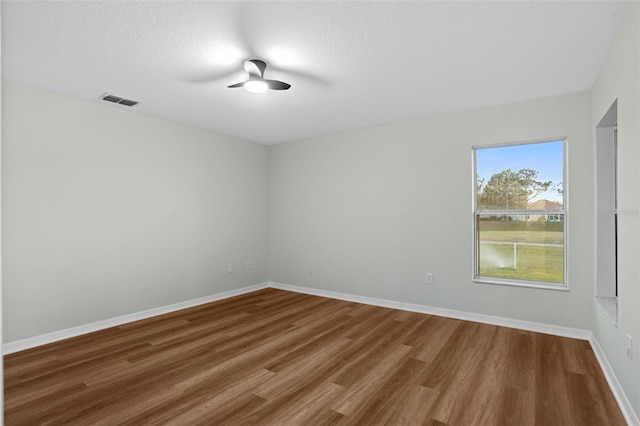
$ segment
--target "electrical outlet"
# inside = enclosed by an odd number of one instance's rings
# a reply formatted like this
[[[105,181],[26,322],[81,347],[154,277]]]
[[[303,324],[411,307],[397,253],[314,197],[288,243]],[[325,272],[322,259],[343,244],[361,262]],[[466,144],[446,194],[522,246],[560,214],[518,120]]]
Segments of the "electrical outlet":
[[[252,268],[252,262],[251,260],[247,260],[246,264],[246,268],[247,270],[251,270]]]
[[[627,337],[628,339],[626,352],[629,359],[633,359],[632,340],[632,339],[631,335],[627,335]]]
[[[227,271],[228,273],[232,273],[234,269],[234,264],[232,263],[228,263],[228,267]]]
[[[425,273],[425,283],[428,284],[433,284],[433,274],[431,273]]]

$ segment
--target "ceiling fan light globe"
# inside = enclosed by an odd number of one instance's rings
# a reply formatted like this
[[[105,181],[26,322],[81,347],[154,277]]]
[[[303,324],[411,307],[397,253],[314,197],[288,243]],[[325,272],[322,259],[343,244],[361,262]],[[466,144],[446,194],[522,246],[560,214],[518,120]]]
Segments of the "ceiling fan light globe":
[[[244,85],[244,87],[248,92],[255,93],[261,93],[265,92],[268,88],[268,86],[266,82],[259,80],[249,80],[251,81],[247,81]]]

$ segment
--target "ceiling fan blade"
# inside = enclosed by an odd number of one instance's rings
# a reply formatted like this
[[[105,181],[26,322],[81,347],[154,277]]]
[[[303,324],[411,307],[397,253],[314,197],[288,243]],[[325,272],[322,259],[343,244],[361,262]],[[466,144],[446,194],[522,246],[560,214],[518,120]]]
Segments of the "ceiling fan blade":
[[[260,60],[255,59],[251,60],[244,61],[244,67],[245,71],[251,75],[254,75],[262,78],[264,74],[266,67],[266,63]]]
[[[245,83],[246,82],[240,82],[242,83],[238,83],[227,86],[227,88],[234,88],[243,87]]]
[[[275,90],[286,90],[290,88],[292,86],[289,84],[281,81],[273,80],[264,80],[267,84],[270,89]]]

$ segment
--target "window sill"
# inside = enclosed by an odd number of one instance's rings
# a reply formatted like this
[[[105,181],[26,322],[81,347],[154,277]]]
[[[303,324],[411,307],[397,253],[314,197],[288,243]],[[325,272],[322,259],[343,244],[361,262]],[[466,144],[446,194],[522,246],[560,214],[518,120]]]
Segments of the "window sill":
[[[606,297],[596,296],[595,298],[597,302],[613,325],[617,327],[618,309],[618,301],[617,297]]]
[[[563,291],[568,292],[569,290],[568,286],[563,284],[548,284],[539,282],[517,281],[497,279],[481,278],[473,278],[472,282],[476,283],[498,285],[502,285],[516,287],[534,288],[550,290],[559,291]]]

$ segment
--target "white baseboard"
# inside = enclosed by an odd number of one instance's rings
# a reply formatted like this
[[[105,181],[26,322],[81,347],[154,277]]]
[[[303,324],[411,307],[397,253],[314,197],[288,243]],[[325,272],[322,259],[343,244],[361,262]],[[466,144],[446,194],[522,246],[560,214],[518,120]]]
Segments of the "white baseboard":
[[[263,289],[268,287],[270,283],[259,284],[190,300],[117,317],[70,328],[3,344],[2,351],[4,355],[13,353],[77,336],[136,321],[196,306],[228,298]]]
[[[596,357],[600,365],[604,375],[615,398],[623,414],[628,425],[640,425],[640,420],[638,416],[635,412],[629,400],[623,390],[622,387],[609,363],[603,350],[592,332],[592,335],[589,341]]]
[[[439,316],[512,328],[584,340],[590,340],[592,335],[590,331],[574,328],[546,324],[468,312],[422,305],[354,295],[291,285],[271,282],[269,287],[290,291],[371,305]]]
[[[366,304],[383,307],[446,317],[489,324],[560,336],[586,340],[590,343],[611,390],[626,420],[629,425],[640,425],[640,421],[615,375],[603,351],[592,332],[587,330],[565,327],[480,314],[428,306],[348,294],[292,285],[270,282],[270,287],[288,291]]]
[[[120,325],[240,295],[270,287],[283,290],[312,295],[401,310],[434,315],[501,326],[589,341],[609,385],[628,424],[633,425],[640,425],[640,421],[615,375],[601,347],[591,331],[573,328],[474,313],[449,309],[369,297],[272,282],[268,282],[259,284],[143,311],[96,322],[4,344],[2,346],[2,351],[5,355],[66,339]]]
[[[267,282],[251,286],[173,304],[74,327],[24,339],[3,344],[2,349],[3,354],[13,353],[73,337],[140,320],[232,297],[270,287],[295,292],[366,304],[408,311],[441,316],[502,326],[591,341],[593,337],[591,331],[493,316],[448,309],[368,297],[271,282]]]

